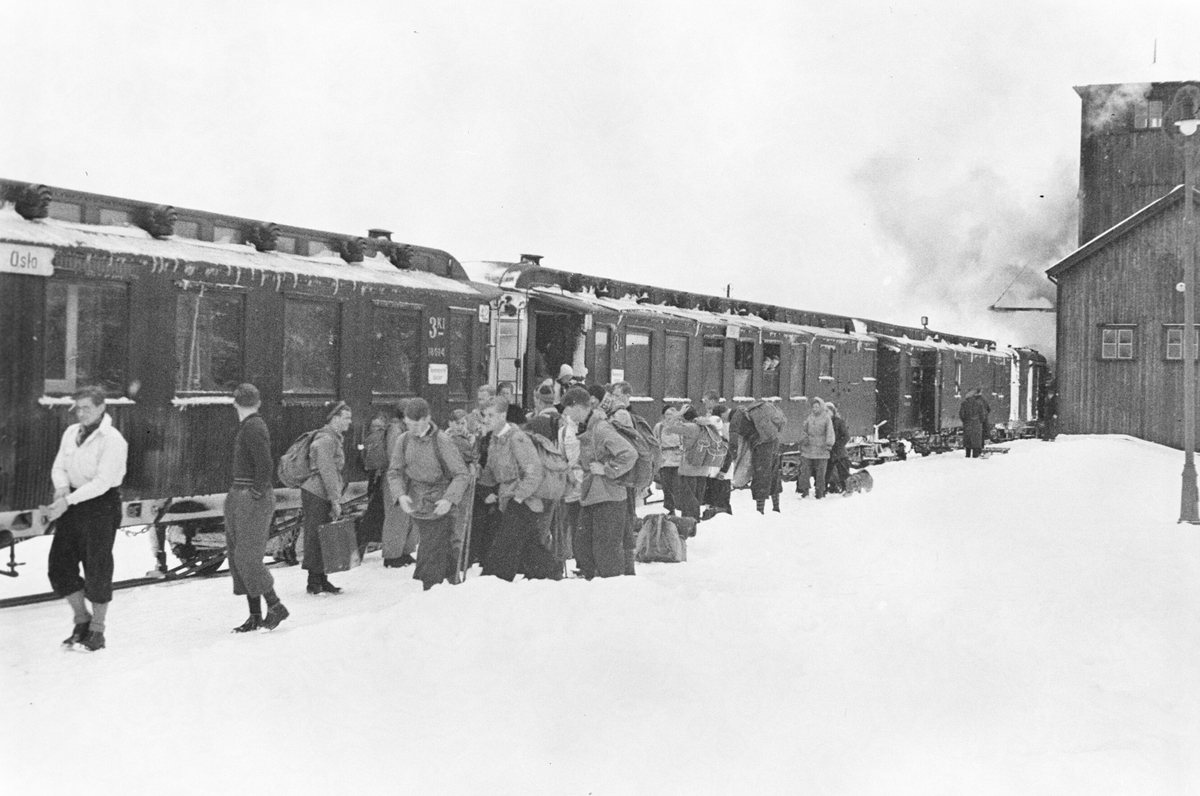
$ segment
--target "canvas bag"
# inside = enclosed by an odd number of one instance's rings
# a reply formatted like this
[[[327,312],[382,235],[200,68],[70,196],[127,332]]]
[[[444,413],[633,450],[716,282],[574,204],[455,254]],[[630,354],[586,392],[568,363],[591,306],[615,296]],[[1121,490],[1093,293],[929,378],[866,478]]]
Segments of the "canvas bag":
[[[277,475],[280,482],[287,487],[299,487],[311,477],[314,471],[310,458],[310,452],[311,444],[320,429],[316,429],[305,433],[298,437],[281,457],[277,469]]]
[[[708,425],[697,425],[700,430],[699,436],[695,444],[684,451],[685,460],[689,466],[706,468],[719,467],[723,464],[728,448],[728,444],[717,429]]]
[[[638,562],[658,562],[677,563],[685,560],[683,543],[673,520],[664,514],[653,514],[643,518],[637,536],[635,557]]]
[[[624,438],[632,444],[637,454],[637,461],[629,471],[616,479],[617,483],[640,491],[649,487],[662,464],[661,448],[654,436],[653,431],[647,421],[634,413],[630,413],[634,427],[632,431],[617,423],[612,424],[613,428]]]
[[[552,502],[562,499],[566,493],[569,479],[569,464],[567,456],[557,441],[550,440],[538,433],[528,433],[542,465],[543,474],[538,486],[532,496]]]

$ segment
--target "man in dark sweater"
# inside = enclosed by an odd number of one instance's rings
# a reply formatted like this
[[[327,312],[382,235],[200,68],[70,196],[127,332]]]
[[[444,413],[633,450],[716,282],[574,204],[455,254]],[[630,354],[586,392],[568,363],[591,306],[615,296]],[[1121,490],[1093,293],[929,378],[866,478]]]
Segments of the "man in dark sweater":
[[[235,595],[246,595],[250,613],[248,619],[233,632],[243,633],[261,628],[273,629],[288,616],[289,612],[276,595],[272,576],[263,563],[265,551],[275,507],[273,487],[274,470],[268,429],[259,412],[261,399],[258,389],[252,384],[242,384],[234,391],[234,404],[240,423],[234,444],[233,459],[233,482],[227,494],[224,511],[229,565]],[[265,597],[268,607],[266,618],[262,616],[261,600]]]

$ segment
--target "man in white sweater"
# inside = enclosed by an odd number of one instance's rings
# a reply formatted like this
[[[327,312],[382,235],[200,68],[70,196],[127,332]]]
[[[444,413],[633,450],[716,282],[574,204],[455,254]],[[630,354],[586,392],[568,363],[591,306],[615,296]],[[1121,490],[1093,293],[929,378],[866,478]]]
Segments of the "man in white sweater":
[[[84,387],[75,393],[74,411],[79,422],[69,426],[63,436],[51,473],[55,490],[53,503],[44,510],[48,519],[57,523],[49,555],[48,572],[53,590],[68,602],[74,613],[74,629],[63,645],[94,651],[105,647],[104,633],[107,608],[112,596],[113,548],[122,510],[119,488],[125,477],[128,445],[106,412],[105,393],[100,387]]]

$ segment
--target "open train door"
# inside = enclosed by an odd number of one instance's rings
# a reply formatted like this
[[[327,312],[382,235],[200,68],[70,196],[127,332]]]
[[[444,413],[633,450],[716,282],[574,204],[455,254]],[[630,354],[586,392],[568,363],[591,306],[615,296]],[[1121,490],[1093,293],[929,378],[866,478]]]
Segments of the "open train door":
[[[915,403],[918,428],[927,433],[933,434],[939,432],[939,372],[937,351],[922,351],[912,356],[910,370],[910,392]]]
[[[528,308],[529,328],[526,355],[526,388],[531,394],[545,378],[557,378],[563,365],[569,365],[576,377],[584,373],[587,334],[592,318],[590,305],[580,300],[558,295],[531,294]]]

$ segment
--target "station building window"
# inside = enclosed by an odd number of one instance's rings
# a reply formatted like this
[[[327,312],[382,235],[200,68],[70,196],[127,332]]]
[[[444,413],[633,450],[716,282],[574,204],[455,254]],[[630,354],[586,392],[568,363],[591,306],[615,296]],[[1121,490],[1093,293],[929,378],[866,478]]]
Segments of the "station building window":
[[[1134,327],[1130,326],[1119,327],[1115,326],[1106,326],[1101,328],[1101,360],[1132,360],[1134,356]]]
[[[762,397],[775,397],[780,395],[780,381],[781,347],[780,343],[763,343],[762,372]]]
[[[373,309],[374,369],[373,393],[400,396],[416,395],[419,390],[419,353],[423,343],[420,310],[403,308],[377,304]]]
[[[666,338],[666,375],[665,396],[668,400],[673,399],[688,399],[688,371],[689,341],[687,337],[682,335],[668,334]]]
[[[819,378],[823,380],[833,380],[835,376],[834,360],[836,347],[823,345],[820,348],[820,359]]]
[[[735,342],[734,357],[734,372],[733,397],[751,397],[753,386],[752,382],[753,370],[754,341],[740,341]]]
[[[630,384],[633,396],[645,397],[650,395],[651,377],[651,359],[652,349],[650,332],[634,332],[630,331],[625,334],[625,359],[624,380]]]
[[[724,396],[723,382],[724,364],[724,338],[716,336],[704,337],[702,356],[703,390],[707,392],[711,390],[716,391],[719,395]]]
[[[178,365],[176,392],[228,392],[243,381],[244,295],[222,291],[189,291],[178,296],[176,303],[176,358]]]
[[[339,304],[328,302],[287,299],[285,303],[284,331],[283,388],[285,393],[306,393],[332,396],[337,394],[338,378],[339,322]]]
[[[474,350],[473,341],[473,330],[477,324],[475,312],[451,309],[447,339],[448,383],[448,391],[451,398],[468,398],[471,388],[471,364]]]
[[[52,280],[47,283],[46,298],[44,365],[45,389],[47,393],[70,393],[82,386],[101,385],[114,394],[123,394],[126,384],[128,349],[128,291],[125,283],[103,282],[71,282]]]
[[[1142,101],[1137,104],[1134,111],[1134,129],[1157,129],[1162,127],[1164,103],[1160,101]]]
[[[1172,325],[1165,329],[1166,336],[1165,355],[1167,360],[1182,360],[1184,355],[1183,348],[1183,325]],[[1193,340],[1196,350],[1200,351],[1200,326],[1193,329]]]
[[[794,399],[806,397],[806,380],[807,356],[808,348],[807,344],[793,344],[790,349],[790,366],[789,389],[790,397]]]

